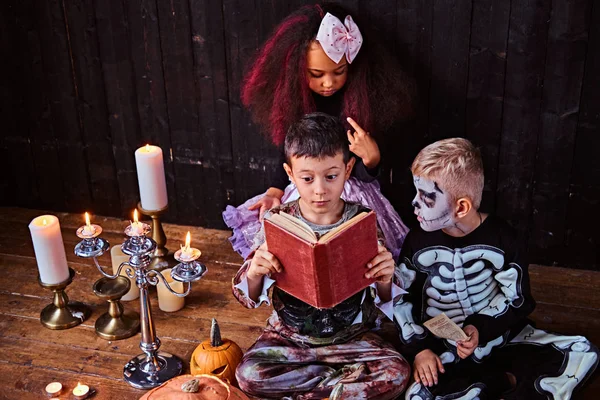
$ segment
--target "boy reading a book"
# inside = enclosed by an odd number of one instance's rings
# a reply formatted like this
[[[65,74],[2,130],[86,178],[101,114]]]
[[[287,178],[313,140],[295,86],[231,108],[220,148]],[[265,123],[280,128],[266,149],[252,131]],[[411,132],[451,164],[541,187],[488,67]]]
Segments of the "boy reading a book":
[[[245,392],[263,398],[319,399],[328,397],[348,399],[361,398],[393,399],[404,390],[409,376],[409,365],[396,350],[371,331],[382,316],[378,309],[388,317],[392,317],[392,298],[404,293],[394,282],[394,263],[391,253],[379,243],[379,252],[364,268],[365,276],[376,279],[373,284],[332,307],[321,309],[313,307],[278,288],[276,281],[271,278],[285,268],[263,243],[245,262],[233,280],[233,294],[246,308],[255,308],[264,303],[270,304],[266,291],[273,285],[272,298],[274,310],[263,333],[245,355],[236,372],[239,385]],[[349,179],[354,160],[350,156],[346,133],[337,118],[321,113],[313,113],[305,116],[288,130],[284,146],[286,157],[285,170],[298,189],[301,198],[277,207],[265,214],[265,220],[277,213],[286,213],[300,219],[320,236],[365,210],[363,206],[344,202],[341,198],[345,180]],[[345,265],[336,265],[335,268],[343,269]]]
[[[467,139],[455,138],[438,141],[426,147],[416,156],[411,169],[417,193],[412,203],[421,228],[410,232],[403,246],[398,272],[408,293],[395,305],[394,312],[404,346],[400,349],[412,360],[415,383],[407,389],[406,398],[423,400],[436,398],[461,399],[568,399],[593,371],[598,363],[598,350],[584,337],[552,334],[535,328],[526,318],[534,309],[535,303],[531,296],[527,266],[523,256],[522,245],[512,228],[499,218],[479,211],[484,181],[483,167],[479,151]],[[422,324],[443,313],[461,327],[467,338],[455,341],[436,338]]]

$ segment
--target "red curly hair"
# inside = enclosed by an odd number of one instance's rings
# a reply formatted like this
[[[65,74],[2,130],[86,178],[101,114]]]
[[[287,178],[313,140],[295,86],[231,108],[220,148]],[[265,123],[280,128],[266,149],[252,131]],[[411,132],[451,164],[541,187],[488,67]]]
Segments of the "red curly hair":
[[[253,120],[257,124],[268,134],[273,142],[278,145],[283,143],[288,127],[303,115],[317,110],[306,76],[306,55],[311,44],[315,39],[323,16],[328,12],[343,20],[350,14],[338,5],[325,4],[303,7],[288,16],[275,29],[271,36],[259,51],[256,59],[246,75],[242,85],[241,98],[243,105],[249,109]],[[345,117],[350,116],[365,129],[377,135],[389,127],[394,121],[409,116],[413,112],[411,99],[412,85],[393,58],[375,41],[371,41],[366,28],[355,20],[363,36],[363,44],[356,58],[349,67],[348,76],[343,95],[341,117],[346,125]],[[377,109],[376,119],[374,113]]]

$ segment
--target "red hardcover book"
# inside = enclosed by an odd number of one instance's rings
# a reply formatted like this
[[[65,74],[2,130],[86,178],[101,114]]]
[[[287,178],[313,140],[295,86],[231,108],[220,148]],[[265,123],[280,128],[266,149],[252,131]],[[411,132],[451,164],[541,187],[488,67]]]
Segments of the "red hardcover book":
[[[284,271],[272,275],[280,289],[317,308],[331,308],[373,283],[375,279],[368,279],[363,276],[368,270],[366,264],[378,254],[376,216],[374,211],[360,213],[318,239],[309,226],[297,218],[284,213],[274,214],[264,223],[268,251],[275,255],[280,261]]]

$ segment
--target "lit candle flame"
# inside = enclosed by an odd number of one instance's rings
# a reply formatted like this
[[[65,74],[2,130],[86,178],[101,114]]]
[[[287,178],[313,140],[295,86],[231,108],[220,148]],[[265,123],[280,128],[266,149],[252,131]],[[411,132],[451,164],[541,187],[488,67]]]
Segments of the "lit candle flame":
[[[145,148],[147,152],[150,152],[150,145],[148,144],[146,144]]]
[[[189,251],[190,246],[191,238],[190,232],[188,231],[186,236],[185,245],[185,246],[184,250]]]
[[[43,225],[46,226],[47,224],[47,222],[45,218],[43,218]]]
[[[134,223],[138,223],[139,222],[138,219],[138,213],[136,208],[134,211]]]
[[[86,225],[87,227],[91,227],[89,215],[86,211],[85,213],[85,217]]]

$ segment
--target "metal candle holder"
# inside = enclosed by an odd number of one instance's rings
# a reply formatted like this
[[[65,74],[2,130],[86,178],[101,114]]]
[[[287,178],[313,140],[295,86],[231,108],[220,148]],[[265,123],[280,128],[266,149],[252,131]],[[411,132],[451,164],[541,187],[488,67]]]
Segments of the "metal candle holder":
[[[161,223],[160,216],[165,213],[168,208],[168,205],[161,209],[157,210],[147,210],[142,207],[141,202],[139,202],[137,207],[141,214],[152,217],[152,225],[151,230],[152,234],[152,238],[156,244],[156,248],[151,255],[152,259],[149,269],[161,271],[169,267],[169,261],[173,262],[168,256],[168,249],[165,247],[167,239]]]
[[[125,272],[131,278],[135,278],[140,291],[140,315],[141,337],[140,347],[143,353],[130,360],[124,367],[124,379],[132,386],[139,389],[151,389],[182,373],[183,361],[178,357],[159,350],[161,343],[155,332],[148,292],[149,285],[156,286],[161,279],[167,289],[176,296],[184,297],[191,292],[191,282],[198,280],[208,271],[203,264],[196,261],[199,256],[199,251],[190,253],[191,257],[182,258],[180,263],[171,270],[171,277],[175,280],[186,283],[187,288],[182,294],[173,290],[160,272],[149,268],[152,262],[151,256],[156,250],[157,243],[144,235],[151,231],[150,226],[141,222],[137,222],[125,228],[125,234],[129,237],[121,246],[123,253],[130,256],[129,261],[122,263],[114,275],[105,273],[96,258],[109,248],[108,242],[96,236],[84,238],[75,248],[75,253],[82,257],[91,257],[101,274],[110,279],[114,279],[119,276],[122,268],[126,268]],[[181,258],[178,251],[176,257]]]
[[[54,292],[53,303],[48,305],[41,311],[40,318],[41,323],[47,328],[54,330],[58,330],[67,329],[78,325],[90,316],[90,310],[84,303],[69,301],[67,294],[65,292],[66,287],[71,284],[75,274],[74,270],[69,267],[69,278],[62,282],[55,284],[48,284],[43,282],[38,278],[39,284],[44,288]]]

